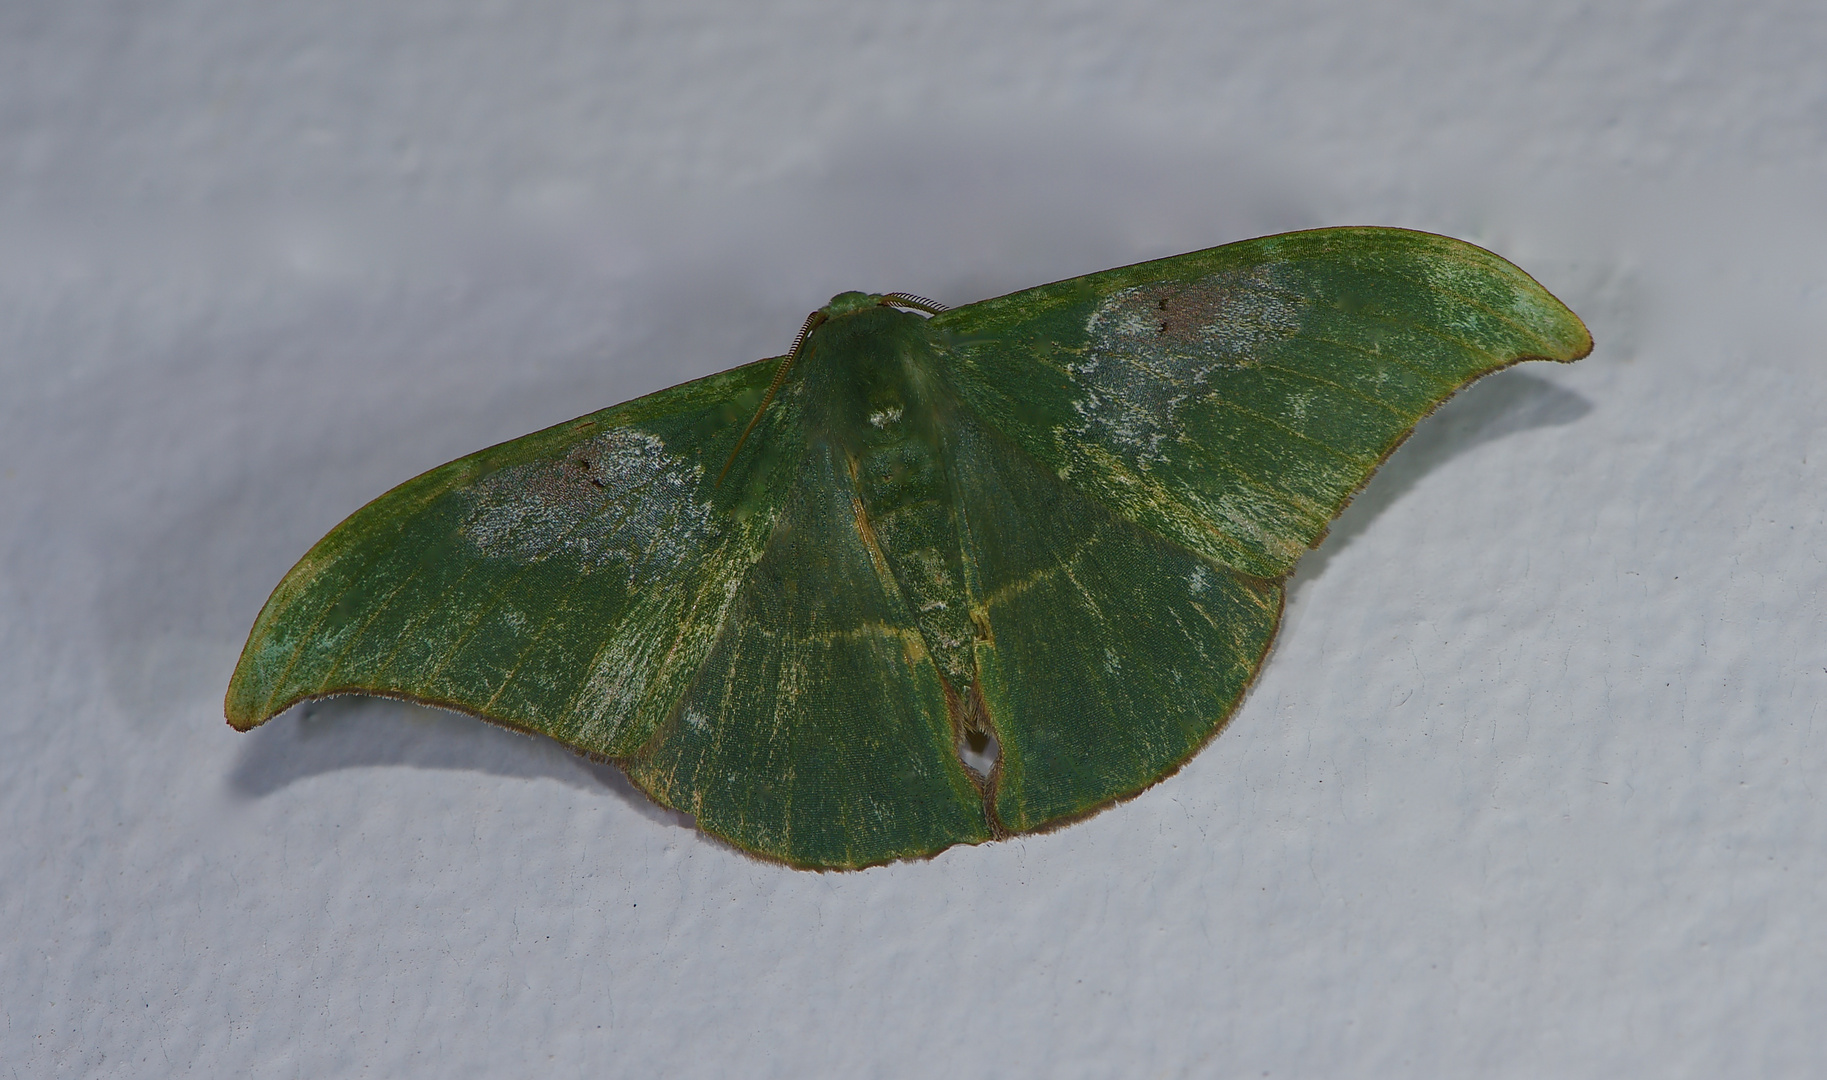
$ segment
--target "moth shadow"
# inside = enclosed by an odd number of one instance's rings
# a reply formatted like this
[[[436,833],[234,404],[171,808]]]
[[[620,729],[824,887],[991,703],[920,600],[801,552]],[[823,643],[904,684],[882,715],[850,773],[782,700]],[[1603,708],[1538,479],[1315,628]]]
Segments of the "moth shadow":
[[[1524,370],[1510,368],[1482,379],[1449,400],[1417,426],[1409,439],[1394,453],[1336,519],[1324,541],[1303,557],[1289,583],[1289,601],[1305,584],[1320,577],[1333,557],[1339,554],[1426,475],[1464,452],[1526,430],[1572,424],[1592,411],[1592,404],[1579,394]]]
[[[305,778],[341,770],[366,767],[400,767],[479,773],[527,779],[551,779],[586,792],[608,791],[651,820],[694,828],[691,817],[654,804],[614,764],[587,759],[549,739],[496,727],[470,716],[390,699],[346,696],[300,704],[249,734],[227,781],[231,791],[244,798],[262,798]]]

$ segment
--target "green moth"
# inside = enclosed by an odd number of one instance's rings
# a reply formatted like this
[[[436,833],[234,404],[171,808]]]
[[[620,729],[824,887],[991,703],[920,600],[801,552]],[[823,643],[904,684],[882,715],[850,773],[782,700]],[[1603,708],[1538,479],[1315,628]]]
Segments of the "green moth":
[[[226,695],[228,722],[246,731],[303,699],[346,693],[388,695],[456,709],[617,762],[643,791],[741,849],[800,867],[855,868],[1069,822],[1141,791],[1178,768],[1224,725],[1258,671],[1278,625],[1286,576],[1359,487],[1422,417],[1471,380],[1525,359],[1577,360],[1592,348],[1581,320],[1519,269],[1483,249],[1440,236],[1393,229],[1339,228],[1273,236],[1084,276],[949,310],[905,294],[844,293],[813,315],[790,353],[696,380],[475,453],[410,480],[363,507],[316,544],[277,586],[255,623]]]

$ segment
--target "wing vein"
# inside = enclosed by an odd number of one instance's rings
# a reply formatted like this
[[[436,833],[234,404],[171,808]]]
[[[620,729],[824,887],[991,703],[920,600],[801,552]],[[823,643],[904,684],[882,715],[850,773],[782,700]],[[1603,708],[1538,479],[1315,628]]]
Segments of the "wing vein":
[[[1413,419],[1388,403],[1343,384],[1311,373],[1277,364],[1263,363],[1260,368],[1280,371],[1295,377],[1300,378],[1333,388],[1345,394],[1383,410],[1400,420],[1407,420],[1412,423]]]
[[[1342,460],[1354,465],[1363,466],[1371,463],[1296,430],[1272,418],[1241,406],[1216,394],[1211,400],[1241,415],[1253,418],[1287,433],[1291,437],[1312,445]]]
[[[1554,344],[1539,331],[1511,317],[1468,294],[1441,285],[1424,275],[1401,274],[1400,279],[1406,284],[1415,285],[1426,291],[1453,298],[1469,306],[1478,308],[1547,348]],[[1498,276],[1491,268],[1456,251],[1445,250],[1431,253],[1429,257],[1448,259],[1483,275]],[[1290,263],[1317,263],[1325,261],[1322,256],[1306,255],[1289,259]],[[1394,274],[1379,274],[1379,276],[1398,277]]]
[[[301,635],[284,669],[276,679],[266,701],[265,708],[270,709],[291,674],[295,670],[307,647],[331,612],[356,586],[360,574],[352,574],[343,587],[328,604],[324,606],[305,633]],[[401,520],[383,551],[368,555],[358,564],[358,569],[364,570],[385,554],[392,551],[400,542],[406,530],[406,520]]]
[[[350,637],[328,669],[320,685],[320,692],[327,691],[331,684],[337,671],[375,621],[390,608],[401,592],[419,576],[424,567],[422,561],[390,591],[386,597],[370,614]]]

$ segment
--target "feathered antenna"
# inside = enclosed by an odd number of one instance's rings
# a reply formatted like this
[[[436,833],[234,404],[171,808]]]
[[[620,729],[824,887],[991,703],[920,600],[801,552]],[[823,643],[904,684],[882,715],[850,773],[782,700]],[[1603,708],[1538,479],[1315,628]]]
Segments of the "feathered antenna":
[[[823,309],[810,313],[795,339],[788,353],[784,356],[755,413],[743,431],[713,486],[719,487],[735,461],[736,457],[784,381],[789,370],[802,351],[809,334],[829,318]]]
[[[923,311],[930,315],[935,315],[948,310],[947,306],[932,300],[907,293],[895,292],[881,295],[879,302],[886,306],[905,307]]]

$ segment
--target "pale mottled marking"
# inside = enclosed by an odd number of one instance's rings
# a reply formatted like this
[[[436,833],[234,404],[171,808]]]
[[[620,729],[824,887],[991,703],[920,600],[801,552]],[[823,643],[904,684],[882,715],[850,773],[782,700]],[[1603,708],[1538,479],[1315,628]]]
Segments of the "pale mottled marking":
[[[1442,293],[1454,301],[1441,316],[1444,326],[1476,335],[1480,331],[1474,312],[1481,310],[1537,341],[1546,353],[1552,353],[1555,348],[1551,330],[1558,320],[1557,303],[1519,287],[1517,282],[1505,280],[1491,273],[1487,266],[1461,257],[1428,260],[1422,264],[1424,278],[1429,287]]]
[[[1073,404],[1080,420],[1062,435],[1090,440],[1113,449],[1140,469],[1167,460],[1162,446],[1177,437],[1176,413],[1187,400],[1202,397],[1214,370],[1254,366],[1264,347],[1296,333],[1305,300],[1279,281],[1280,269],[1263,265],[1249,270],[1227,271],[1189,282],[1160,282],[1137,285],[1112,293],[1087,320],[1088,346],[1084,359],[1067,367],[1082,393]]]
[[[585,572],[621,564],[635,581],[650,580],[699,552],[715,533],[710,505],[697,497],[703,467],[668,452],[658,436],[624,427],[612,429],[575,445],[563,458],[530,462],[496,472],[479,482],[471,493],[471,508],[460,530],[486,556],[533,562],[562,553],[576,557]]]

